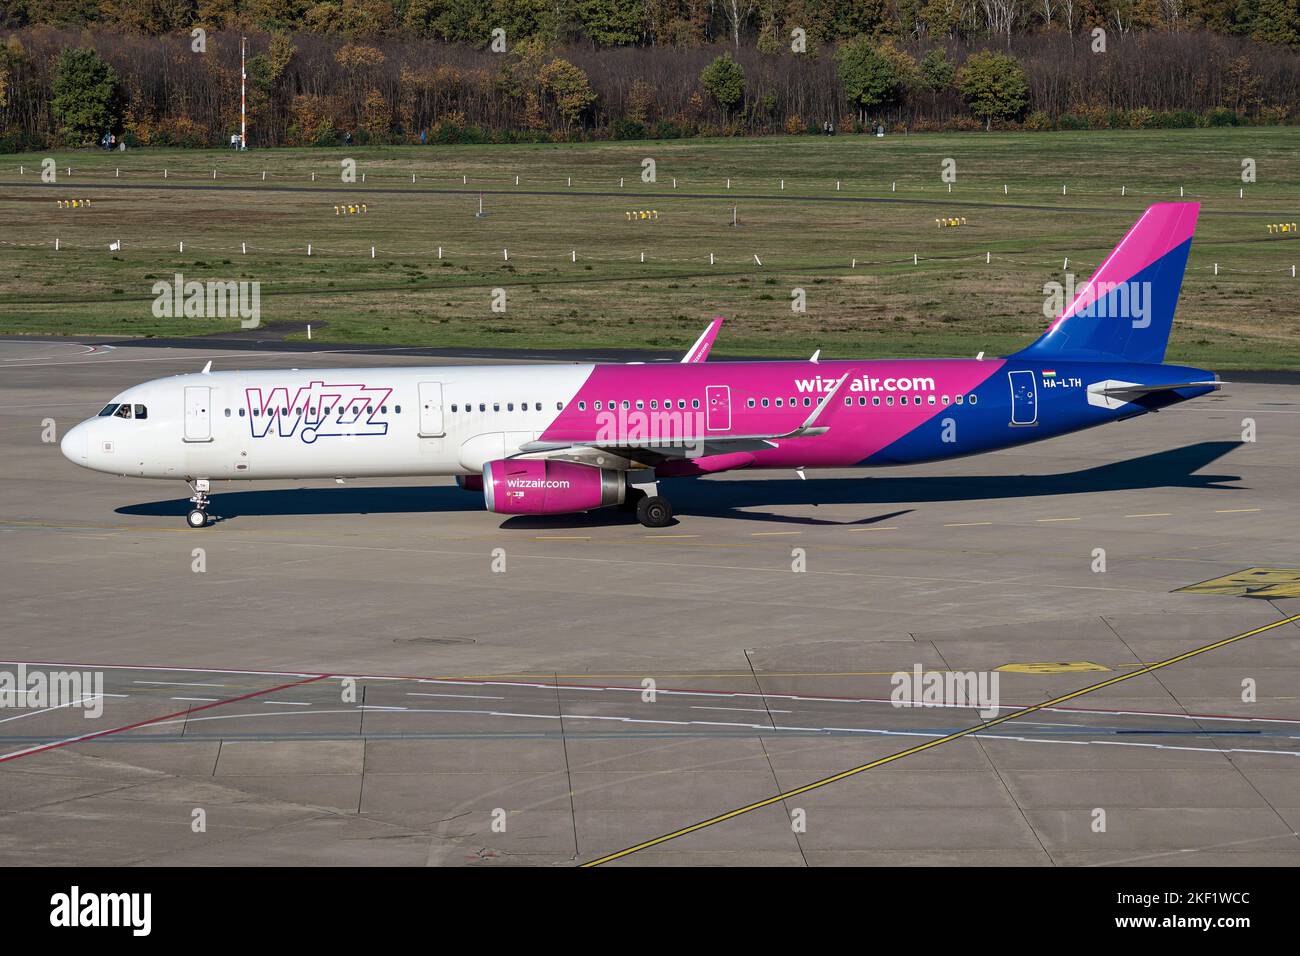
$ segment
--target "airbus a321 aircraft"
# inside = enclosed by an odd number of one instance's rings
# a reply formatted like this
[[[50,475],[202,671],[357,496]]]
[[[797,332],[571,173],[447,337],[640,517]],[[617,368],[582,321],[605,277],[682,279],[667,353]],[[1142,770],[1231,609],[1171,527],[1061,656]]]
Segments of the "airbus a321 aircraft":
[[[794,469],[897,465],[945,459],[1026,443],[1146,413],[1211,392],[1220,385],[1214,372],[1162,364],[1200,205],[1193,202],[1151,205],[1037,342],[1007,358],[817,361],[705,362],[721,321],[715,321],[680,363],[223,371],[204,371],[145,382],[116,395],[98,416],[71,428],[60,445],[67,458],[83,467],[122,476],[185,480],[193,492],[187,520],[194,529],[209,525],[209,494],[213,480],[455,476],[462,489],[482,492],[487,510],[505,514],[557,514],[620,506],[633,510],[643,526],[662,527],[672,522],[672,507],[658,489],[658,479],[745,469]]]

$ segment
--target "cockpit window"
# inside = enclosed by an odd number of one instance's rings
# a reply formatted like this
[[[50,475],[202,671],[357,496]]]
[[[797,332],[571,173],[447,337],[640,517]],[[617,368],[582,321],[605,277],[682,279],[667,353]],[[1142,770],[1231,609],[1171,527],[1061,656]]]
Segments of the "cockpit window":
[[[119,406],[117,403],[112,403],[104,407],[97,417],[105,417],[112,416]]]
[[[147,409],[145,405],[139,404],[134,404],[134,416],[136,420],[147,419]]]
[[[115,417],[126,419],[132,419],[132,408],[130,404],[121,404],[115,414]]]

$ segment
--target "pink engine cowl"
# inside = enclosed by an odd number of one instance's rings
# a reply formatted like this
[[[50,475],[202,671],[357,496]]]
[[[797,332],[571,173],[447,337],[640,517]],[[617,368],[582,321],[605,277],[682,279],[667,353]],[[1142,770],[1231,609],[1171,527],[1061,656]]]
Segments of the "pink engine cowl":
[[[486,507],[489,511],[508,514],[557,514],[591,510],[621,504],[625,495],[623,473],[565,461],[522,459],[490,461],[483,468],[483,489]]]

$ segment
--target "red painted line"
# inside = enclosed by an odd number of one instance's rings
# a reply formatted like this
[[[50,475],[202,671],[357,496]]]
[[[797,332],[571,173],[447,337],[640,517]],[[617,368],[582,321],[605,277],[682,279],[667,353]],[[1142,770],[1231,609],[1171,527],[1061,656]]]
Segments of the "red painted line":
[[[22,751],[0,756],[0,763],[43,752],[151,725],[181,717],[189,714],[315,682],[326,678],[332,675],[317,675],[303,680],[282,684],[278,686],[212,702],[199,707],[186,709],[121,726],[74,737]]]

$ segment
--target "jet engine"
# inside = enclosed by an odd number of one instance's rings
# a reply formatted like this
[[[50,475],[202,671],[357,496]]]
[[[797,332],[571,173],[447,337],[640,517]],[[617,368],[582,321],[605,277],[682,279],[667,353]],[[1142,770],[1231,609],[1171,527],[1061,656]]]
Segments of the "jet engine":
[[[555,514],[585,511],[622,504],[625,499],[625,480],[623,472],[565,461],[530,459],[507,459],[487,462],[483,468],[482,483],[486,507],[489,511],[507,514]]]

